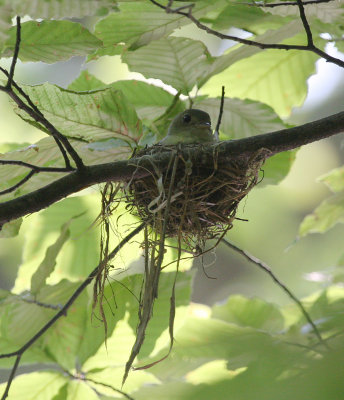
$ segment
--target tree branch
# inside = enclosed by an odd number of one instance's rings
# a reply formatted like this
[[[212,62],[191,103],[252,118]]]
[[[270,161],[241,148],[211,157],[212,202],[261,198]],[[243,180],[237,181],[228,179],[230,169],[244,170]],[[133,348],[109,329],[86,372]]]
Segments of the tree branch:
[[[163,9],[168,13],[176,14],[181,15],[187,18],[193,22],[198,28],[205,31],[209,34],[213,35],[222,39],[231,40],[243,44],[257,47],[261,49],[269,49],[292,50],[299,50],[312,52],[318,55],[323,58],[327,61],[337,65],[344,68],[344,61],[335,57],[330,56],[330,55],[318,48],[313,44],[308,43],[307,45],[297,45],[275,44],[269,44],[253,41],[254,40],[244,39],[236,36],[228,35],[224,34],[213,29],[202,23],[196,18],[192,15],[192,5],[188,6],[188,12],[183,11],[179,8],[173,9],[168,6],[164,6],[155,0],[149,0],[156,6]],[[297,1],[298,6],[300,0]],[[305,28],[306,32],[307,32],[306,26]],[[305,22],[302,20],[303,24]]]
[[[67,169],[71,169],[70,161],[66,153],[66,149],[74,161],[78,170],[83,170],[84,165],[80,157],[71,145],[66,137],[62,134],[46,119],[42,113],[33,103],[27,94],[14,82],[13,78],[20,48],[21,36],[21,24],[20,17],[16,16],[16,39],[14,52],[10,68],[10,72],[7,72],[4,68],[0,67],[0,69],[8,78],[6,86],[0,86],[0,90],[8,94],[14,102],[37,122],[44,126],[53,137],[61,152],[64,158],[66,167]],[[24,97],[28,104],[27,104],[17,95],[13,89],[14,86],[18,93]]]
[[[272,271],[270,267],[265,263],[230,242],[223,238],[222,241],[226,246],[239,253],[249,261],[253,263],[269,275],[278,286],[294,301],[301,312],[307,321],[311,326],[315,335],[318,339],[321,344],[323,344],[328,350],[328,345],[323,339],[317,327],[299,299],[292,292]]]
[[[0,209],[0,225],[23,216],[43,209],[69,195],[92,185],[110,181],[127,181],[147,175],[152,167],[152,162],[162,170],[167,167],[170,159],[170,151],[165,151],[151,156],[145,156],[117,162],[89,166],[85,166],[82,174],[78,171],[73,172],[53,182],[48,185],[30,193],[1,204]],[[191,157],[193,162],[207,162],[211,163],[215,146],[218,151],[218,165],[236,157],[249,156],[263,148],[270,151],[269,157],[278,153],[297,148],[303,145],[344,132],[344,111],[332,116],[292,128],[242,139],[226,141],[207,146],[187,146],[183,151],[186,158]]]

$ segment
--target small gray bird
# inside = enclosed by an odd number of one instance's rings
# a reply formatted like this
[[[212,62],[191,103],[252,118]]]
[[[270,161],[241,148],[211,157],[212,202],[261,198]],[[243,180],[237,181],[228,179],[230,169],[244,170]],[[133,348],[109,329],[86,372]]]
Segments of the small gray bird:
[[[195,109],[189,109],[177,115],[170,124],[167,134],[159,143],[163,145],[175,145],[179,143],[185,144],[212,143],[215,141],[211,128],[211,122],[209,114],[201,110]]]

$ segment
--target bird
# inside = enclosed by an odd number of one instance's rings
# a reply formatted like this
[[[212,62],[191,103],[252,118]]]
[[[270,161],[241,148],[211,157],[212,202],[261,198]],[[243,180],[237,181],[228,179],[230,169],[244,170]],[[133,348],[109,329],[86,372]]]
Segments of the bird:
[[[215,142],[211,127],[211,120],[209,114],[204,111],[197,109],[188,109],[176,116],[172,121],[168,129],[167,135],[158,143],[165,146],[176,145],[179,143],[186,144],[209,144]]]

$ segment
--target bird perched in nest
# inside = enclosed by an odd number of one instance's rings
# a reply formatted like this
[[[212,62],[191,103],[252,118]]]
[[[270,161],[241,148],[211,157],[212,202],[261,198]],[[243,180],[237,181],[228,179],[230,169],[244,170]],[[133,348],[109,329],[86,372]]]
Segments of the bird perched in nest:
[[[186,144],[209,144],[215,142],[211,127],[211,122],[209,114],[201,110],[195,109],[189,109],[177,115],[170,124],[167,134],[158,144],[169,146],[167,145],[175,145],[179,143]]]

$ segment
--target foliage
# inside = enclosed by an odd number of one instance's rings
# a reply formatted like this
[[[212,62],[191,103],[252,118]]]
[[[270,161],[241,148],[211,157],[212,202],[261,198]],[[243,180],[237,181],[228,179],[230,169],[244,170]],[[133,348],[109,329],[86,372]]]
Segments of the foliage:
[[[192,280],[191,257],[182,258],[177,276],[175,242],[166,252],[152,319],[145,334],[145,340],[125,386],[121,389],[123,372],[135,339],[138,322],[139,299],[142,291],[143,254],[141,233],[111,261],[110,276],[105,286],[103,309],[94,308],[92,290],[84,290],[65,315],[60,319],[23,354],[22,363],[34,367],[38,362],[44,369],[15,377],[8,399],[60,400],[133,398],[142,399],[313,399],[340,400],[343,392],[343,309],[342,266],[340,261],[330,275],[331,284],[303,301],[325,342],[319,343],[297,305],[277,306],[261,299],[232,296],[223,304],[210,307],[190,304]],[[284,118],[303,103],[307,94],[307,79],[314,73],[319,54],[294,48],[287,50],[237,44],[217,52],[208,46],[206,34],[190,33],[191,20],[180,14],[166,12],[149,1],[77,0],[42,0],[32,1],[0,0],[0,54],[2,58],[13,57],[16,41],[16,28],[10,21],[17,15],[27,15],[29,20],[23,22],[19,59],[23,61],[54,63],[81,55],[89,62],[108,56],[120,56],[130,71],[140,73],[140,79],[121,80],[107,84],[85,70],[66,88],[47,83],[34,86],[19,84],[48,121],[66,137],[86,165],[129,159],[133,150],[161,139],[174,116],[191,105],[207,111],[215,123],[220,105],[220,87],[225,84],[227,93],[220,133],[223,140],[249,137],[289,127]],[[23,240],[22,261],[13,290],[0,292],[0,355],[15,351],[29,340],[64,304],[99,261],[100,222],[100,195],[91,191],[85,191],[24,219],[5,224],[0,235],[2,241],[17,235]],[[217,30],[241,29],[249,39],[262,43],[300,46],[306,44],[306,35],[296,5],[272,8],[235,1],[213,1],[197,0],[192,10],[193,18]],[[13,109],[23,120],[49,135],[35,144],[2,144],[0,161],[16,160],[44,167],[63,167],[64,159],[48,128],[12,100]],[[344,178],[342,166],[319,178],[334,192],[300,225],[300,236],[324,232],[339,222],[344,222],[343,201]],[[343,3],[332,2],[305,6],[314,41],[321,51],[325,49],[324,33],[329,33],[335,41],[343,32]],[[287,175],[295,157],[293,151],[276,154],[265,164],[263,184],[277,184]],[[42,172],[1,198],[7,201],[50,184],[62,175],[55,172]],[[125,212],[125,206],[120,204],[111,221],[111,243],[118,243],[138,221]],[[27,170],[23,165],[0,165],[0,191],[10,187],[25,177]],[[167,360],[154,364],[169,353],[171,290],[176,277],[175,343]],[[0,368],[11,368],[14,359],[0,357]],[[190,3],[174,2],[173,7],[182,7]],[[107,320],[106,331],[102,321]]]

